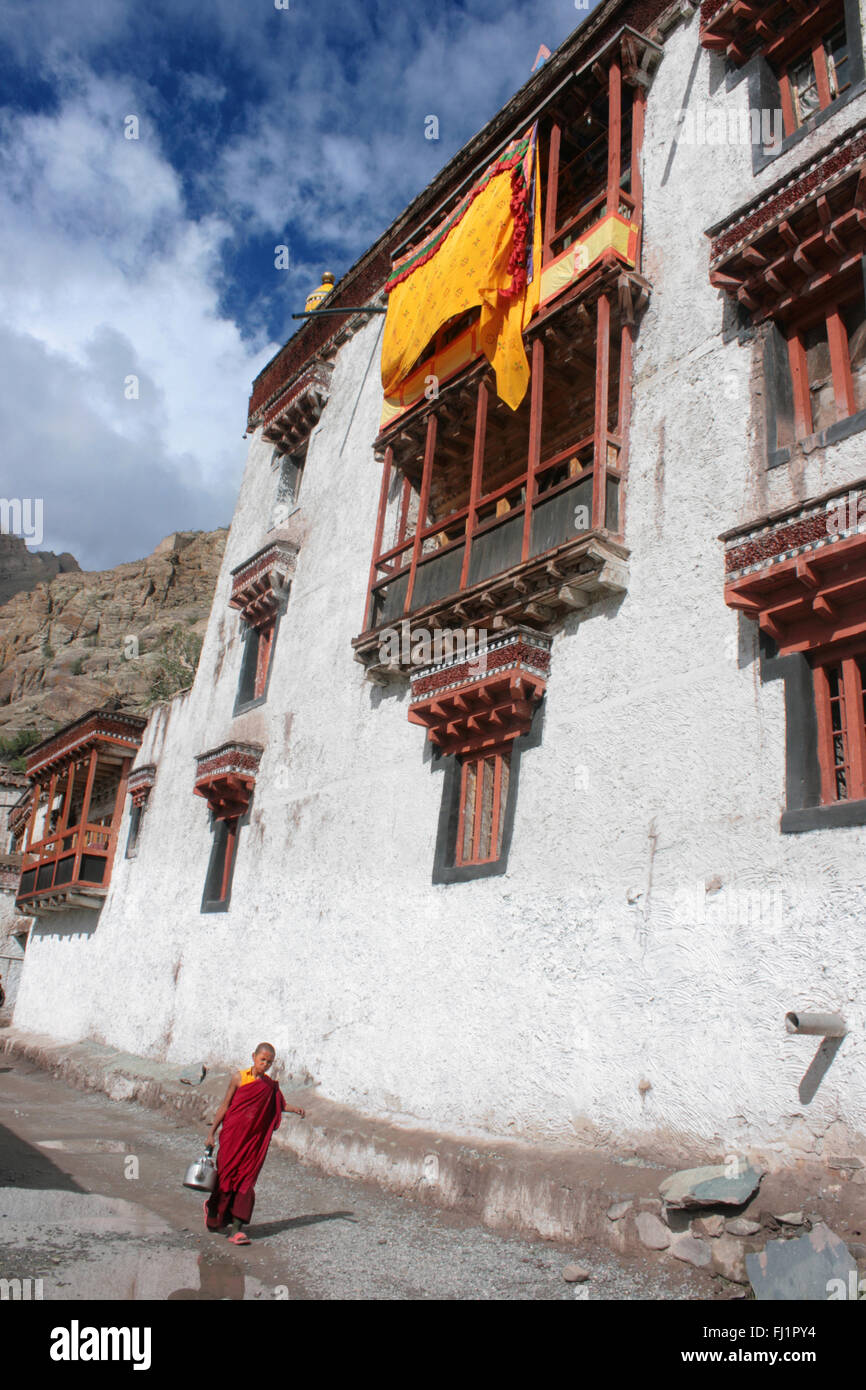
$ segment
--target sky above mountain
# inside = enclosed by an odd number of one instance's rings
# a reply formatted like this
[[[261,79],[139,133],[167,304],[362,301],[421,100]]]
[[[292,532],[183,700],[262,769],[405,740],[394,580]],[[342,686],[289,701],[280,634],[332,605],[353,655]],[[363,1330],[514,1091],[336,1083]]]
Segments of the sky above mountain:
[[[101,568],[146,554],[169,531],[223,526],[230,521],[247,446],[242,440],[251,379],[298,326],[291,319],[326,268],[340,276],[451,157],[527,81],[542,44],[552,51],[588,16],[582,0],[450,0],[437,3],[321,0],[200,0],[6,0],[0,11],[0,379],[3,499],[41,499],[42,533],[29,543],[74,554],[85,569]],[[288,270],[275,267],[277,246],[288,246]],[[439,140],[426,139],[431,114],[437,116]]]

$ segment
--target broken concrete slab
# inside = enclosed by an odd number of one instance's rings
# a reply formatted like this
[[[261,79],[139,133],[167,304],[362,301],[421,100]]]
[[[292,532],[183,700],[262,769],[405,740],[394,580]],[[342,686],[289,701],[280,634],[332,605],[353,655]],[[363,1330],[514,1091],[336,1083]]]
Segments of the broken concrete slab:
[[[657,1215],[651,1212],[640,1212],[637,1216],[635,1222],[638,1234],[642,1242],[648,1249],[663,1250],[668,1248],[671,1242],[671,1236],[669,1231]]]
[[[698,1268],[708,1268],[712,1262],[712,1254],[709,1244],[690,1235],[683,1235],[674,1238],[670,1247],[670,1252],[675,1258],[688,1263]]]
[[[789,1301],[812,1300],[826,1301],[833,1296],[834,1287],[841,1287],[843,1299],[853,1277],[856,1288],[857,1266],[845,1243],[823,1223],[817,1223],[810,1232],[794,1239],[770,1241],[764,1250],[746,1256],[746,1267],[757,1301]]]
[[[753,1196],[761,1182],[764,1173],[750,1166],[720,1164],[684,1170],[673,1175],[662,1182],[659,1189],[668,1206],[676,1208],[723,1205],[732,1206],[742,1206]]]

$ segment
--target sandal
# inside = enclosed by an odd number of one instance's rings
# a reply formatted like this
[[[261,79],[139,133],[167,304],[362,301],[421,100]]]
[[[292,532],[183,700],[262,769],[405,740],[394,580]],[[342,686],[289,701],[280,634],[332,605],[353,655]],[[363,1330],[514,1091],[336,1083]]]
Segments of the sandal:
[[[228,1237],[229,1242],[238,1245],[248,1245],[252,1243],[243,1231],[238,1231],[238,1232]]]

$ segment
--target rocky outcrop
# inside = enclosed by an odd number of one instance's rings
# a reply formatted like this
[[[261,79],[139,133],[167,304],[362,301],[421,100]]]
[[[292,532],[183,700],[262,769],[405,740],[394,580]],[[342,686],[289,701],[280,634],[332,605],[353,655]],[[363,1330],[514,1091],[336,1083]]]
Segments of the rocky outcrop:
[[[74,572],[80,572],[77,560],[70,553],[63,553],[59,556],[52,552],[30,552],[23,537],[0,531],[0,606],[17,594],[31,592],[41,583],[49,582],[58,574]]]
[[[102,572],[65,571],[0,605],[0,739],[30,727],[44,734],[115,697],[128,709],[140,710],[191,683],[212,600],[228,531],[222,529],[212,532],[187,532],[170,534],[149,557]]]

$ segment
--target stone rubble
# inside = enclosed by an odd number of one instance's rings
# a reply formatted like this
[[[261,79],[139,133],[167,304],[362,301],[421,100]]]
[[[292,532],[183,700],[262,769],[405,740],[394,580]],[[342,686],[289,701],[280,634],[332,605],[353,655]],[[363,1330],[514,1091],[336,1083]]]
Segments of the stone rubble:
[[[733,1206],[742,1206],[752,1197],[759,1187],[764,1173],[749,1166],[733,1171],[726,1165],[718,1164],[680,1171],[662,1182],[659,1189],[668,1206],[675,1208],[724,1205]]]

